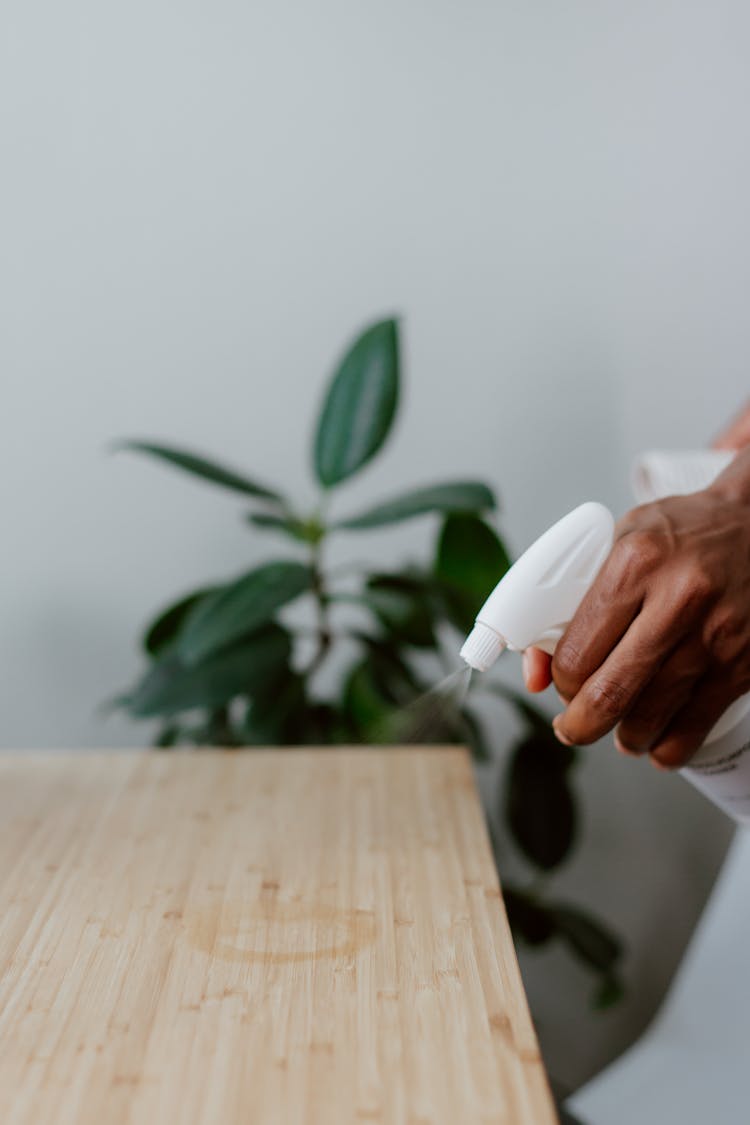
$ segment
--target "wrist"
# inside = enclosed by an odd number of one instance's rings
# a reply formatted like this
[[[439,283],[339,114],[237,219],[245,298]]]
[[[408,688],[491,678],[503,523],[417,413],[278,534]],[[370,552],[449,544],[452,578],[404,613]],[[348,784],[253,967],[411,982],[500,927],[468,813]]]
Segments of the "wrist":
[[[750,447],[739,451],[735,457],[709,487],[707,491],[720,496],[723,500],[750,506]]]

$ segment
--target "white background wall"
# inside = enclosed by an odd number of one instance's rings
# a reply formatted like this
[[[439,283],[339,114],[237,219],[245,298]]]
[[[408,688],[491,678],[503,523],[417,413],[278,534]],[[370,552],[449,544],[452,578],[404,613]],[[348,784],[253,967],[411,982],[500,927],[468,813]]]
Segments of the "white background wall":
[[[160,603],[195,583],[236,572],[266,550],[241,526],[237,501],[141,461],[106,455],[107,442],[122,435],[148,435],[202,447],[306,495],[310,417],[343,340],[365,320],[394,309],[404,316],[408,384],[402,419],[386,460],[350,487],[352,505],[409,483],[458,474],[486,476],[502,491],[507,537],[517,549],[561,512],[588,496],[626,507],[628,459],[642,446],[701,444],[744,397],[750,344],[747,298],[750,279],[750,10],[741,0],[608,2],[389,0],[146,2],[8,0],[0,18],[0,256],[1,742],[5,747],[140,745],[148,733],[121,718],[102,720],[94,708],[138,671],[135,631]],[[553,1073],[575,1084],[637,1033],[667,982],[726,842],[725,823],[684,786],[601,746],[580,776],[588,801],[585,845],[560,885],[610,918],[629,937],[631,998],[607,1017],[585,1014],[586,979],[557,954],[526,962],[527,980]],[[416,526],[369,538],[366,550],[386,561],[423,547],[428,528]]]

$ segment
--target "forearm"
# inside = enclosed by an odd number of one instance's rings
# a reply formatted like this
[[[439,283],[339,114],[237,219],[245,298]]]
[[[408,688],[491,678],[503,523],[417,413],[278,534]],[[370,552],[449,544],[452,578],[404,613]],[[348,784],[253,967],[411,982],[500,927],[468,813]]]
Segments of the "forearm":
[[[739,450],[750,445],[750,402],[748,402],[737,414],[723,431],[712,443],[713,447],[718,449]]]
[[[750,506],[750,445],[738,452],[736,456],[729,465],[717,478],[709,490],[724,499]]]

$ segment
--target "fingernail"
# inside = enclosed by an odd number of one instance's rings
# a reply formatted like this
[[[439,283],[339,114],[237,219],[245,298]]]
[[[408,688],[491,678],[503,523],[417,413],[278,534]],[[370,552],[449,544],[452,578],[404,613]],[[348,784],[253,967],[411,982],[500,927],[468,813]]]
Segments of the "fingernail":
[[[553,730],[555,735],[559,742],[568,747],[572,746],[573,744],[572,740],[563,732],[557,721],[553,721]]]

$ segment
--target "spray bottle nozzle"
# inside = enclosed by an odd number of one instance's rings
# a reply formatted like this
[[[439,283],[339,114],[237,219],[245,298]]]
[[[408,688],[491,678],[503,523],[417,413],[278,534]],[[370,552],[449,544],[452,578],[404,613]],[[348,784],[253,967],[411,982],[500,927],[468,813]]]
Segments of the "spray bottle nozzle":
[[[475,625],[461,649],[461,657],[474,669],[485,672],[494,663],[505,647],[521,652],[534,644],[552,655],[556,644],[589,588],[612,545],[614,522],[612,515],[600,504],[588,502],[575,509],[542,535],[504,575],[479,611]]]
[[[481,622],[477,621],[460,651],[461,658],[473,669],[483,672],[488,670],[495,662],[506,647],[506,642],[502,636],[489,626]]]

